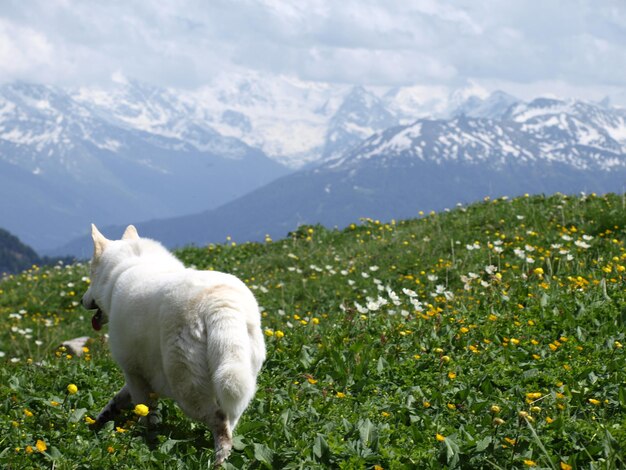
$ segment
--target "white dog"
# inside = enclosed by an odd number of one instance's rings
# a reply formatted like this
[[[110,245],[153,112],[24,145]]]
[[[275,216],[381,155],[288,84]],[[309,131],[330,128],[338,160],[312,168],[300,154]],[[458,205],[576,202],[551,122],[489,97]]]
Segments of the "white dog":
[[[91,264],[91,283],[82,300],[85,309],[98,309],[92,320],[93,327],[99,330],[104,323],[109,323],[109,342],[111,354],[124,372],[125,385],[103,409],[96,420],[96,426],[113,419],[122,409],[141,402],[154,409],[154,395],[172,397],[187,415],[206,424],[210,428],[215,441],[216,465],[221,465],[232,449],[232,431],[255,393],[257,376],[265,359],[265,346],[260,324],[259,308],[251,291],[236,277],[222,273],[188,269],[158,242],[140,237],[132,225],[127,228],[121,240],[109,241],[92,225],[94,252]]]

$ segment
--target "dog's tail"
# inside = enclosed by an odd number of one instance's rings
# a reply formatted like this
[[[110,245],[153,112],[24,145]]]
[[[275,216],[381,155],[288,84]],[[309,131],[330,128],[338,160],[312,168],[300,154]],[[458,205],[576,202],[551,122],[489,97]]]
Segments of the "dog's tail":
[[[256,387],[256,381],[252,374],[248,358],[247,364],[243,363],[227,362],[219,366],[215,373],[215,382],[218,401],[231,422],[231,426],[234,426],[254,395]]]
[[[240,311],[233,310],[228,312],[223,312],[220,328],[222,330],[218,341],[212,342],[219,345],[219,355],[221,359],[217,364],[213,377],[213,381],[218,401],[222,409],[227,415],[233,428],[253,397],[256,390],[256,372],[253,367],[252,360],[252,351],[246,323]]]

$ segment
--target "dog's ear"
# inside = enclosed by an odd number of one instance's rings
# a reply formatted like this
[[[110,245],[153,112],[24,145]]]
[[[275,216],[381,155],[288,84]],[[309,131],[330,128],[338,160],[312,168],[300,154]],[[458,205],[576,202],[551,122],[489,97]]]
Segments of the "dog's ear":
[[[109,241],[109,240],[104,237],[99,231],[95,225],[96,224],[92,224],[92,237],[94,245],[94,250],[93,259],[97,259],[101,256]]]
[[[122,237],[122,240],[133,239],[138,239],[139,237],[138,233],[136,229],[133,225],[129,225],[126,229]]]

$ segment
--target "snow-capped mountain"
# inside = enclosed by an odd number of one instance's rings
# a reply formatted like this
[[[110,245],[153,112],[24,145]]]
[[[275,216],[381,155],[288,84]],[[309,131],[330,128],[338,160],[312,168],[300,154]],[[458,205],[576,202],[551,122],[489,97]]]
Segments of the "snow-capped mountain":
[[[626,123],[624,111],[583,102],[538,99],[531,102],[513,104],[500,120],[462,115],[449,119],[420,119],[409,125],[392,127],[374,135],[342,155],[329,158],[316,167],[299,171],[283,177],[249,194],[216,209],[194,215],[140,224],[140,231],[175,246],[191,243],[221,242],[229,235],[238,241],[262,239],[267,233],[273,237],[282,237],[302,223],[344,226],[365,217],[381,219],[416,217],[420,210],[428,211],[454,207],[458,203],[469,203],[484,197],[514,196],[526,193],[566,193],[623,191],[626,186],[626,147],[622,133]],[[76,252],[89,244],[83,239],[58,252]],[[233,220],[232,214],[239,214],[238,220]]]
[[[398,124],[398,119],[385,106],[382,100],[372,93],[359,86],[352,89],[344,99],[341,105],[329,122],[325,145],[322,155],[324,160],[341,155],[375,133],[381,131]]]
[[[140,127],[135,123],[143,118],[133,107],[141,103],[139,99],[118,102],[117,114],[104,112],[96,103],[77,99],[71,93],[55,87],[14,82],[0,87],[0,205],[2,216],[1,225],[37,249],[52,248],[87,230],[89,222],[104,224],[127,222],[192,212],[218,206],[270,181],[288,171],[261,152],[232,137],[223,137],[202,122],[185,121],[178,130],[186,136],[185,140],[165,131],[167,122],[160,131]],[[153,116],[184,114],[176,100],[155,101],[153,97],[143,102],[152,104]]]

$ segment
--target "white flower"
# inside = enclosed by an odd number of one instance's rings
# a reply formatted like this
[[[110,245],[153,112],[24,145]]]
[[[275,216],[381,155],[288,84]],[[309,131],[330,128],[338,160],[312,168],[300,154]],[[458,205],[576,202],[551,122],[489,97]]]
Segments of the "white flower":
[[[485,267],[485,272],[490,275],[493,275],[499,269],[495,266],[493,265],[489,265]]]
[[[404,294],[410,297],[416,297],[417,295],[417,293],[412,290],[404,288],[403,287],[402,291]]]
[[[562,245],[563,244],[555,243],[551,245],[551,248],[554,249],[558,249],[562,247]]]
[[[579,240],[578,240],[574,242],[575,245],[581,248],[586,249],[590,248],[591,245],[590,245],[583,241]]]
[[[0,351],[0,358],[5,357],[6,353],[2,351]]]
[[[587,241],[589,241],[593,239],[595,237],[588,235],[583,235],[583,237],[582,238]]]
[[[536,261],[531,257],[527,257],[525,260],[527,263],[532,264]]]
[[[522,259],[524,259],[526,258],[526,254],[524,250],[517,248],[514,249],[514,254],[518,257]]]
[[[379,267],[374,265],[375,266],[371,266],[370,269],[369,267],[370,271],[374,272],[379,270]]]
[[[527,252],[531,252],[535,251],[535,248],[527,244],[525,245],[525,249]]]
[[[571,241],[572,239],[572,237],[568,235],[565,234],[560,237],[565,241]]]
[[[368,273],[364,272],[362,272],[361,275],[362,277],[367,279],[368,278],[370,277]]]
[[[433,274],[429,274],[427,277],[429,281],[434,282],[437,280],[438,280],[438,276],[437,276]]]

